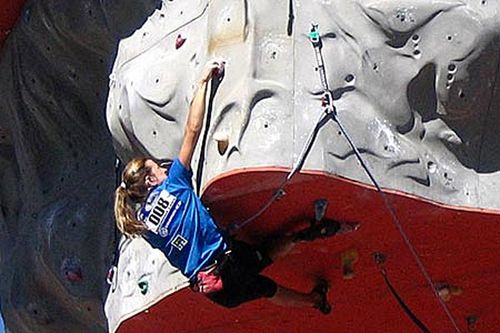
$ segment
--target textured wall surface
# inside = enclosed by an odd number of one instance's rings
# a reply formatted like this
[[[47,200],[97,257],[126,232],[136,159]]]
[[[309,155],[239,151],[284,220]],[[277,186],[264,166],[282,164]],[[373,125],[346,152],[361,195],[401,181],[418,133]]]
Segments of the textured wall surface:
[[[6,324],[10,332],[101,332],[107,329],[102,305],[107,289],[105,278],[113,249],[112,194],[114,183],[114,154],[104,115],[108,77],[118,41],[139,27],[156,7],[156,1],[116,1],[104,3],[100,1],[67,1],[46,0],[27,2],[15,27],[0,52],[0,203],[1,303]]]
[[[319,100],[322,91],[313,50],[307,36],[312,22],[319,24],[323,40],[323,52],[329,84],[333,91],[339,117],[382,186],[446,204],[479,208],[500,209],[498,190],[500,183],[500,109],[500,89],[495,84],[499,74],[499,43],[500,19],[498,2],[483,1],[217,1],[196,0],[188,3],[179,1],[165,2],[134,35],[121,42],[110,79],[107,117],[118,154],[125,160],[139,154],[164,159],[174,158],[179,148],[185,119],[197,77],[205,62],[212,57],[224,57],[227,61],[225,76],[210,100],[205,133],[195,156],[198,189],[225,172],[254,166],[293,167],[308,136],[322,112]],[[335,123],[331,121],[322,127],[303,168],[327,172],[363,182],[370,183]],[[126,297],[137,299],[138,306],[144,298],[137,292]],[[240,196],[246,189],[238,189]]]
[[[194,168],[197,172],[197,184],[200,189],[221,174],[243,168],[265,166],[291,168],[297,160],[308,136],[322,112],[319,99],[322,91],[313,50],[307,37],[312,22],[319,24],[323,40],[323,53],[330,88],[333,92],[339,117],[382,186],[445,204],[478,208],[500,209],[498,194],[500,183],[500,133],[497,129],[500,119],[500,88],[496,86],[499,65],[500,4],[493,1],[283,1],[211,1],[198,0],[165,2],[135,34],[121,42],[110,79],[107,116],[117,152],[124,160],[136,155],[147,155],[162,159],[174,159],[179,148],[185,119],[197,78],[205,62],[214,56],[227,59],[226,74],[209,101],[206,130],[194,158]],[[321,128],[303,169],[323,171],[363,182],[370,183],[336,124],[331,120]],[[136,304],[152,305],[137,293],[124,298],[138,299]],[[239,195],[252,189],[237,189]],[[149,270],[147,262],[141,270]]]
[[[500,202],[495,195],[500,184],[500,135],[496,128],[499,121],[499,89],[495,86],[499,64],[498,33],[500,29],[499,3],[494,1],[269,1],[197,1],[188,2],[167,2],[130,38],[121,43],[111,78],[108,106],[108,121],[119,155],[126,158],[138,153],[149,154],[159,158],[173,158],[178,150],[185,118],[196,78],[207,59],[219,55],[228,61],[226,75],[213,100],[206,140],[206,149],[196,155],[203,161],[200,183],[204,184],[225,171],[252,166],[292,166],[321,112],[318,100],[321,88],[313,51],[307,36],[311,22],[319,23],[323,39],[323,51],[330,87],[333,91],[340,118],[382,185],[447,204],[499,209]],[[360,181],[369,182],[335,124],[331,121],[322,128],[303,168],[326,171]],[[223,151],[218,150],[218,141],[227,141],[228,147]],[[294,13],[294,20],[289,20],[289,13]]]
[[[194,164],[199,188],[222,173],[244,167],[263,166],[292,167],[321,112],[319,97],[321,90],[312,48],[307,38],[311,21],[319,24],[323,37],[326,68],[339,116],[383,186],[447,204],[500,209],[497,195],[500,181],[499,89],[495,84],[498,76],[500,15],[498,1],[422,1],[312,0],[242,1],[202,0],[180,1],[84,1],[43,0],[27,2],[19,21],[0,54],[0,204],[1,302],[7,324],[11,332],[99,332],[107,330],[102,305],[107,290],[104,281],[113,245],[111,196],[114,185],[114,150],[125,160],[139,153],[160,158],[173,158],[178,151],[185,117],[197,78],[205,61],[216,55],[227,59],[227,71],[210,104],[208,129],[199,145]],[[108,298],[107,311],[115,326],[123,317],[156,300],[162,292],[186,285],[182,279],[174,280],[170,289],[154,284],[145,298],[138,287],[140,277],[179,276],[152,253],[139,251],[122,255],[119,277],[127,277],[127,272],[134,276]],[[303,169],[324,171],[368,183],[335,123],[329,122],[322,127]],[[104,118],[108,85],[107,118],[111,139]],[[153,271],[155,264],[163,270]]]

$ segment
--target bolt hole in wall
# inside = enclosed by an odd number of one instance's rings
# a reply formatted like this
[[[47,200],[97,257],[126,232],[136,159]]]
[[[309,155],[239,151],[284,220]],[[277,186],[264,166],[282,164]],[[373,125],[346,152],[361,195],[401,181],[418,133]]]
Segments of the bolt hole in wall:
[[[354,75],[350,74],[348,74],[345,78],[345,82],[349,83],[353,82],[354,78]]]

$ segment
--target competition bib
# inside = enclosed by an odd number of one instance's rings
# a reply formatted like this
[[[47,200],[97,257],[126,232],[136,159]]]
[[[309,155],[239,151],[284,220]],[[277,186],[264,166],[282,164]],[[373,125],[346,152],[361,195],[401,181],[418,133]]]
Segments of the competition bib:
[[[164,237],[168,234],[168,226],[181,204],[181,202],[174,196],[167,191],[163,189],[151,205],[151,209],[148,216],[144,221],[149,231]]]

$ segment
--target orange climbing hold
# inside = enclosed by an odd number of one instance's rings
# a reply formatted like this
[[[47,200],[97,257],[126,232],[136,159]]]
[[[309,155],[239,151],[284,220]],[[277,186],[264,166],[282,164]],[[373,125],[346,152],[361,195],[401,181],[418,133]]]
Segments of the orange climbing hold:
[[[342,272],[344,280],[345,279],[352,279],[354,276],[354,265],[359,259],[359,254],[357,250],[355,249],[350,249],[341,253]]]
[[[436,285],[436,290],[437,290],[440,297],[443,301],[448,302],[452,297],[453,296],[457,296],[462,294],[463,293],[463,289],[457,286],[451,285],[447,283],[440,283]]]

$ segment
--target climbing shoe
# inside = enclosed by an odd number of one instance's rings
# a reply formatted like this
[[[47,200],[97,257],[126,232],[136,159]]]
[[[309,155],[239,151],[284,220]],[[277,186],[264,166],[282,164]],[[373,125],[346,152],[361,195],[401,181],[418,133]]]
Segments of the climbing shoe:
[[[297,232],[294,236],[294,241],[312,241],[316,239],[326,238],[335,235],[342,235],[356,230],[359,228],[359,224],[356,224],[344,222],[340,222],[333,220],[325,219],[320,221],[301,231]]]
[[[325,315],[330,313],[331,311],[331,306],[328,301],[327,296],[329,288],[328,286],[328,282],[321,278],[313,289],[312,292],[320,295],[320,299],[313,307],[318,310]]]

